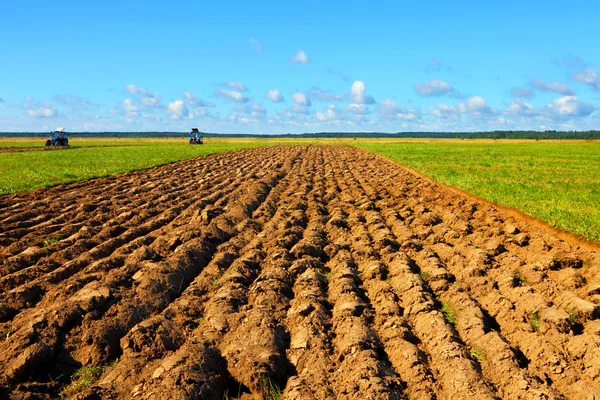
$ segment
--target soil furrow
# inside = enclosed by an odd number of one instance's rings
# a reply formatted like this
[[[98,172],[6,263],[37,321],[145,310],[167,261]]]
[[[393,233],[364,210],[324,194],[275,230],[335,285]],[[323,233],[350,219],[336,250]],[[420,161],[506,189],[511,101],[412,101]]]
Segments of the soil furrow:
[[[600,254],[580,244],[566,242],[540,228],[416,176],[400,166],[360,149],[335,146],[281,146],[218,154],[125,174],[0,197],[0,365],[0,398],[127,398],[161,399],[224,398],[246,400],[253,398],[319,399],[350,398],[394,399],[517,398],[529,399],[600,398]]]

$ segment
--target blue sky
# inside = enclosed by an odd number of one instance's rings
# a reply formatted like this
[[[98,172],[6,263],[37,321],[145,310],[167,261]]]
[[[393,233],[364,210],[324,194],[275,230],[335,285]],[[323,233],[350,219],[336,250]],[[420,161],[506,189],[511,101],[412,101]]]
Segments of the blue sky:
[[[433,1],[409,4],[396,1],[292,2],[186,2],[106,1],[98,2],[5,0],[0,8],[0,131],[47,131],[63,125],[68,131],[187,131],[193,126],[209,132],[274,133],[328,131],[462,131],[508,129],[600,129],[600,57],[597,27],[600,4],[592,1],[505,1],[490,5],[480,1]]]

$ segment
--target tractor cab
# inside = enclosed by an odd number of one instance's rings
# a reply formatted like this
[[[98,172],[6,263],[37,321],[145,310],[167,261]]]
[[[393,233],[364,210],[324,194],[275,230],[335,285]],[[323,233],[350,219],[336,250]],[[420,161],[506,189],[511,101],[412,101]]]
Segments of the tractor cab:
[[[196,128],[192,128],[192,131],[189,138],[189,143],[192,144],[203,144],[203,137],[201,132]]]
[[[68,146],[68,141],[67,134],[64,130],[64,128],[60,127],[55,130],[52,135],[52,138],[47,140],[46,142],[46,146]]]

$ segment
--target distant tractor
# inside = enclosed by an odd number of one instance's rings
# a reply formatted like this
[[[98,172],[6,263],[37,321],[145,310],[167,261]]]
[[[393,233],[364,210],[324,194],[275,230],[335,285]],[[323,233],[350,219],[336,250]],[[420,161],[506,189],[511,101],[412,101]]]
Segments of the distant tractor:
[[[57,128],[53,133],[52,138],[47,140],[45,145],[48,146],[69,146],[68,141],[67,134],[68,133],[64,132],[64,128]]]
[[[192,128],[192,131],[189,138],[189,143],[192,144],[203,144],[203,137],[201,132],[196,128]]]

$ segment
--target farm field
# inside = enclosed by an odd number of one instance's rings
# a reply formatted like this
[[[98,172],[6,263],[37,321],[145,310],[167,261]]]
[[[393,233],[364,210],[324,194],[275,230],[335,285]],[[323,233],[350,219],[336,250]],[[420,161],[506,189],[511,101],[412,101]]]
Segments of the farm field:
[[[543,220],[555,227],[572,232],[593,241],[600,242],[600,141],[500,141],[488,140],[466,141],[462,140],[390,141],[381,140],[377,142],[361,142],[359,146],[410,167],[438,181],[464,190],[501,205],[512,207]]]
[[[0,195],[109,175],[113,175],[139,169],[152,167],[194,157],[251,147],[261,145],[255,141],[246,141],[242,140],[210,142],[210,146],[188,145],[185,139],[85,139],[79,138],[71,139],[72,146],[68,148],[46,148],[39,144],[45,141],[39,138],[25,138],[17,141],[6,139],[0,142]]]
[[[21,398],[33,395],[43,398],[83,396],[113,398],[305,399],[310,398],[397,399],[592,398],[600,396],[600,279],[600,254],[589,248],[560,240],[550,233],[422,179],[398,165],[366,151],[348,146],[311,146],[291,145],[248,149],[181,161],[145,170],[0,197],[0,366],[0,397]],[[419,159],[406,163],[416,169]]]
[[[513,207],[527,214],[538,218],[557,228],[572,232],[592,241],[600,242],[600,143],[589,141],[466,140],[382,139],[272,139],[208,138],[204,146],[189,146],[184,139],[143,138],[143,139],[72,138],[75,149],[45,151],[40,145],[43,141],[39,138],[0,138],[0,195],[125,172],[218,152],[270,145],[314,144],[319,145],[351,145],[363,148],[394,160],[436,180],[461,189],[503,206]],[[21,151],[37,145],[36,151]]]

